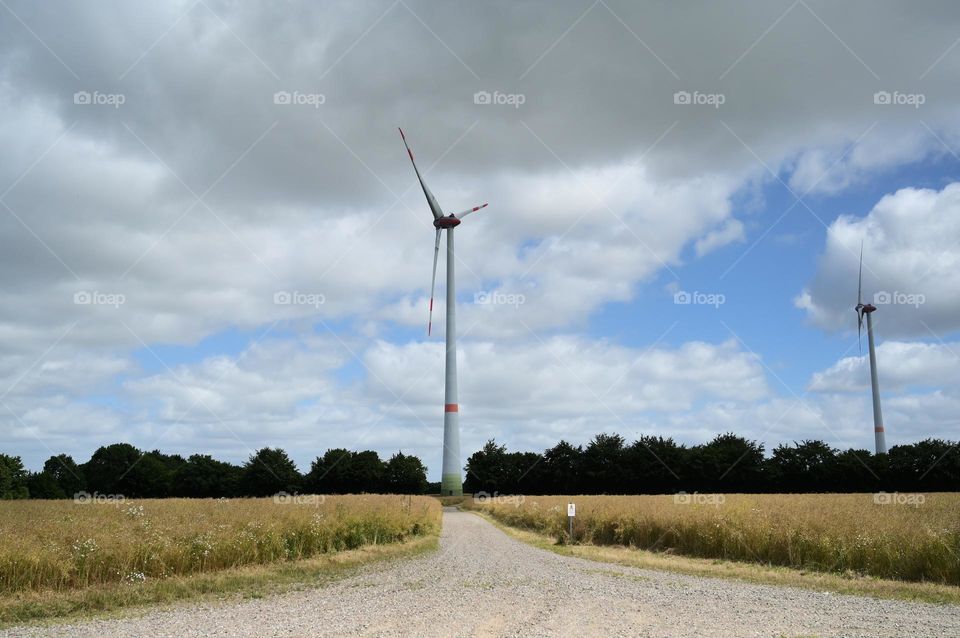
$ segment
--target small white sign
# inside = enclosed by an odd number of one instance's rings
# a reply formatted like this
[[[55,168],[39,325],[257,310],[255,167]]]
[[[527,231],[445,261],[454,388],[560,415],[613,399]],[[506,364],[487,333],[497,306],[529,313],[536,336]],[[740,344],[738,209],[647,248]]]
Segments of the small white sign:
[[[573,503],[569,503],[567,506],[567,511],[568,517],[575,517],[576,513],[576,505]]]

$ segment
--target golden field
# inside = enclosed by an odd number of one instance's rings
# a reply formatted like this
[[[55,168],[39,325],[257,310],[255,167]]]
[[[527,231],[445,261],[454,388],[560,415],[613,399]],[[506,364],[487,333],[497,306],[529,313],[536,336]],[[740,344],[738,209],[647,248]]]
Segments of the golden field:
[[[573,542],[597,545],[619,545],[698,557],[752,562],[835,573],[960,585],[960,493],[936,493],[928,494],[866,494],[732,495],[580,496],[515,496],[466,501],[467,508],[483,510],[504,524],[549,535],[559,542],[567,542],[567,502],[576,504]]]
[[[341,496],[292,496],[277,498],[216,500],[206,499],[181,499],[108,501],[0,501],[0,593],[74,590],[91,586],[109,584],[137,584],[166,578],[302,559],[372,545],[401,542],[409,538],[438,533],[441,522],[441,506],[435,498],[415,496],[373,495]]]

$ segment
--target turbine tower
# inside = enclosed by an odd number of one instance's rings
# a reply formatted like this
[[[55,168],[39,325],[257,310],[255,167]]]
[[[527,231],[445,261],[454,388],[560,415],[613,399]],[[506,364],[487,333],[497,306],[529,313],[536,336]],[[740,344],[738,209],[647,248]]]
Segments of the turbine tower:
[[[462,212],[445,216],[438,202],[424,182],[402,130],[399,130],[416,174],[434,218],[433,224],[436,229],[428,324],[428,337],[432,331],[432,311],[439,249],[442,231],[447,230],[446,305],[446,354],[443,453],[441,480],[441,495],[462,496],[462,483],[459,438],[459,413],[457,380],[455,293],[454,230],[464,217],[487,206],[485,203]]]
[[[881,409],[879,387],[872,320],[872,315],[877,309],[874,305],[862,303],[862,268],[863,246],[861,246],[859,275],[858,282],[858,299],[855,307],[858,317],[858,343],[859,345],[865,316],[866,317],[872,396],[875,443],[876,454],[885,454],[887,450],[885,440],[885,434]]]

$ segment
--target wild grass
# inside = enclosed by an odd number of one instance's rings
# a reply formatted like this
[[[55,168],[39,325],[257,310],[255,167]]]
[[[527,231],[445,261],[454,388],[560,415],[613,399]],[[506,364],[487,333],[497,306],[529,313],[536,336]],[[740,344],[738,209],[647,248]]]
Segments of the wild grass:
[[[394,543],[437,533],[441,520],[441,504],[429,497],[348,495],[342,496],[217,500],[172,499],[75,503],[71,501],[0,501],[0,598],[30,592],[65,592],[106,585],[138,586],[154,581],[252,566],[291,562],[366,546]]]
[[[458,506],[463,504],[465,500],[469,500],[473,497],[469,495],[455,496],[450,496],[432,495],[445,507]]]
[[[571,502],[577,504],[572,542],[601,546],[616,545],[696,557],[749,562],[830,573],[960,586],[960,493],[937,493],[920,495],[888,495],[876,500],[872,494],[738,495],[634,496],[530,496],[467,502],[467,507],[484,511],[502,523],[552,536],[558,543],[568,543],[566,505]]]

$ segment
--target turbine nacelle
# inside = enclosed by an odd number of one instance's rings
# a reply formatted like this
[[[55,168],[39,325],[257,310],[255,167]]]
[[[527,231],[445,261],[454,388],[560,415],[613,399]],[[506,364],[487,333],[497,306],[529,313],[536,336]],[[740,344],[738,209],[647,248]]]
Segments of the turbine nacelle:
[[[448,229],[453,228],[460,224],[462,221],[452,214],[448,216],[436,218],[433,223],[434,227],[438,229]]]

